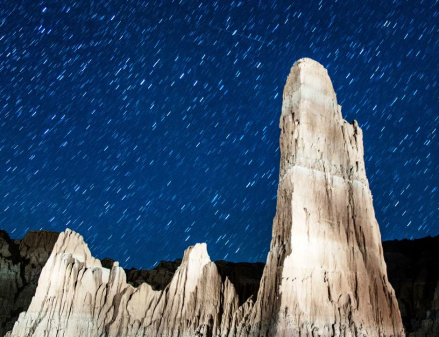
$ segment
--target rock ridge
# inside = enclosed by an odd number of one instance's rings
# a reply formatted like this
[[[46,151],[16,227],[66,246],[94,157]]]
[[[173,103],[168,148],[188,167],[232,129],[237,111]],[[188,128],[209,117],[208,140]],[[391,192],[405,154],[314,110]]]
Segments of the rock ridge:
[[[390,282],[394,288],[399,305],[404,326],[408,336],[413,337],[432,337],[439,336],[439,290],[439,262],[435,258],[439,253],[439,236],[412,240],[405,240],[383,241],[383,248]],[[8,290],[0,296],[2,324],[9,326],[9,331],[17,319],[19,312],[27,310],[35,291],[38,281],[37,276],[26,281],[32,290],[24,291],[20,288],[11,287],[10,284],[15,282],[22,275],[11,273],[4,273],[9,268],[3,261],[13,260],[23,265],[20,269],[29,269],[31,251],[24,249],[28,253],[20,255],[19,245],[22,240],[10,239],[8,234],[0,229],[0,271],[4,277],[1,280],[0,289]],[[214,261],[223,281],[227,275],[237,291],[240,305],[244,304],[251,296],[256,297],[264,266],[264,263],[235,263],[223,261]],[[148,283],[155,290],[163,290],[170,282],[182,260],[178,259],[174,261],[161,261],[154,269],[146,270],[126,269],[127,282],[137,288],[143,283]],[[33,265],[32,271],[38,276],[47,260],[59,233],[44,231],[34,231],[26,233],[25,239],[33,242],[34,251],[39,252],[41,265]],[[14,312],[9,304],[14,303],[10,298],[19,298],[23,306]],[[111,269],[115,261],[107,258],[100,261],[104,268]],[[5,328],[0,334],[2,337],[6,332]],[[52,236],[52,240],[43,239]],[[24,246],[31,246],[27,242]]]

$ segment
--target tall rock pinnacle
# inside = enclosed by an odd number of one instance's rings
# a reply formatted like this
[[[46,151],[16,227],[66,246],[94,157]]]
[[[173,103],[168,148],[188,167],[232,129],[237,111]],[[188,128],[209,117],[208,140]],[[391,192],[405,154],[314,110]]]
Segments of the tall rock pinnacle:
[[[205,244],[198,244],[188,249],[170,284],[162,291],[153,289],[147,283],[135,288],[126,283],[125,271],[116,264],[110,270],[102,267],[100,261],[93,258],[81,236],[69,230],[61,234],[41,274],[36,293],[27,312],[22,313],[8,337],[72,336],[117,337],[190,337],[194,336],[217,337],[405,337],[397,302],[392,288],[388,281],[381,243],[379,228],[375,218],[371,194],[364,169],[362,133],[356,122],[350,124],[343,120],[330,79],[324,67],[309,59],[300,59],[292,68],[285,87],[280,125],[281,131],[280,141],[281,157],[276,216],[274,220],[271,247],[256,301],[250,298],[240,306],[238,294],[228,278],[222,279],[215,264],[211,262]]]
[[[284,90],[282,112],[280,123],[281,133],[280,139],[281,157],[276,216],[274,220],[271,247],[256,303],[253,309],[251,329],[253,336],[404,336],[403,329],[397,302],[392,288],[388,281],[381,243],[379,228],[375,218],[371,194],[364,168],[362,132],[355,121],[351,125],[343,120],[332,84],[325,67],[310,59],[300,59],[292,68]]]

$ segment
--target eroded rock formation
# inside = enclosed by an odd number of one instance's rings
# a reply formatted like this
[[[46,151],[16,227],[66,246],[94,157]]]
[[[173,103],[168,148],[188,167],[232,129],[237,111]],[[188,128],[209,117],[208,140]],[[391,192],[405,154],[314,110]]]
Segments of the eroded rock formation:
[[[201,244],[188,248],[180,265],[165,290],[155,290],[145,282],[136,288],[127,283],[125,271],[115,263],[111,269],[103,268],[99,260],[94,259],[80,235],[69,230],[61,234],[41,274],[36,293],[27,311],[22,313],[9,336],[149,336],[287,336],[400,337],[404,336],[400,314],[394,292],[388,281],[378,226],[375,219],[371,195],[364,169],[362,134],[356,122],[350,124],[343,120],[331,82],[325,69],[318,63],[309,59],[301,59],[293,66],[285,87],[281,119],[281,161],[276,215],[274,221],[271,247],[256,299],[252,296],[241,305],[235,287],[228,277],[222,277],[216,265],[210,261],[205,245]]]
[[[35,293],[39,276],[51,253],[59,233],[44,231],[29,231],[22,240],[12,240],[6,232],[0,230],[0,314],[1,320],[0,337],[4,336],[7,331],[11,330],[20,313],[27,310]],[[251,296],[256,296],[264,265],[263,263],[235,263],[223,261],[215,262],[223,283],[226,277],[232,282],[238,293],[239,303],[243,303]],[[162,261],[153,269],[147,270],[129,269],[125,270],[127,282],[136,288],[144,283],[149,284],[153,290],[163,290],[169,285],[176,271],[183,261],[179,259],[174,261]],[[109,258],[105,258],[100,262],[104,268],[111,269],[115,261]]]
[[[383,242],[384,255],[387,267],[390,282],[395,290],[406,332],[409,337],[434,337],[439,336],[439,261],[435,258],[439,253],[439,236],[414,240],[390,241]],[[6,232],[0,230],[0,272],[2,276],[0,288],[1,314],[2,323],[0,333],[0,337],[12,328],[20,312],[27,310],[35,291],[39,275],[50,254],[58,233],[44,231],[27,233],[24,240],[11,240]],[[241,305],[252,295],[256,297],[264,266],[264,263],[235,263],[224,261],[216,261],[215,263],[223,280],[228,277],[236,289]],[[125,269],[127,282],[136,287],[144,283],[149,283],[154,290],[163,290],[171,281],[182,260],[178,259],[174,261],[162,261],[153,269],[149,270]],[[16,287],[21,279],[21,270],[29,270],[28,265],[32,259],[27,256],[32,252],[37,252],[39,264],[34,264],[32,268],[34,277],[27,277],[25,272],[26,286]],[[115,261],[107,258],[100,261],[103,267],[111,269]],[[29,250],[29,242],[33,243],[33,248]],[[20,245],[21,241],[23,249],[20,255]],[[10,267],[11,261],[16,268]]]
[[[284,90],[282,112],[280,123],[281,133],[280,141],[281,157],[276,216],[274,220],[271,247],[255,306],[251,314],[251,336],[404,336],[403,327],[394,291],[388,281],[381,243],[379,228],[375,218],[371,194],[364,168],[362,132],[355,121],[350,124],[343,120],[333,87],[326,70],[318,63],[309,59],[301,59],[293,66]]]
[[[69,230],[61,233],[50,257],[40,276],[36,293],[27,311],[22,313],[9,336],[194,336],[198,335],[207,336],[219,335],[222,331],[225,336],[230,329],[233,313],[238,309],[238,297],[233,286],[229,280],[222,281],[215,264],[210,261],[205,244],[198,244],[186,250],[184,257],[171,282],[164,291],[155,291],[146,282],[136,288],[127,283],[124,270],[115,262],[111,270],[102,267],[100,261],[93,258],[82,237],[76,233]]]

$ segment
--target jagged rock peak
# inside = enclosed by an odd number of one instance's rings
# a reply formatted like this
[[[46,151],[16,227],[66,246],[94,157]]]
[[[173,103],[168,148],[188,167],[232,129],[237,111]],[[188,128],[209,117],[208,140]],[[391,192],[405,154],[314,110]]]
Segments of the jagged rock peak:
[[[207,246],[206,243],[198,243],[193,246],[190,246],[185,250],[183,258],[182,263],[195,263],[199,264],[202,266],[212,261],[211,260],[207,250]]]
[[[290,72],[284,89],[282,111],[280,122],[280,127],[282,131],[280,143],[282,155],[280,164],[281,168],[280,179],[291,167],[311,169],[363,183],[368,185],[364,164],[363,142],[362,131],[355,120],[350,124],[343,119],[332,83],[327,71],[321,64],[308,58],[303,58],[295,63]]]
[[[233,314],[238,306],[239,298],[232,284],[227,278],[223,282],[214,263],[210,261],[206,244],[197,244],[187,249],[181,264],[177,269],[171,281],[163,291],[155,290],[148,284],[144,283],[135,288],[126,282],[126,272],[115,262],[110,270],[102,267],[100,261],[93,258],[82,236],[68,229],[60,235],[39,279],[37,290],[27,311],[21,314],[12,331],[7,336],[20,337],[24,336],[33,337],[57,335],[67,337],[86,335],[99,337],[144,336],[216,336],[231,329]]]
[[[83,237],[79,234],[75,232],[70,229],[66,229],[64,232],[60,233],[59,237],[53,249],[52,255],[67,253],[72,255],[72,257],[80,262],[85,263],[86,267],[102,267],[101,263],[98,259],[93,258],[87,244],[85,242]]]
[[[196,287],[201,277],[203,272],[204,266],[211,262],[210,258],[207,251],[207,245],[204,243],[199,243],[186,249],[182,262],[179,269],[187,268],[186,284],[185,288],[187,292],[192,292]]]

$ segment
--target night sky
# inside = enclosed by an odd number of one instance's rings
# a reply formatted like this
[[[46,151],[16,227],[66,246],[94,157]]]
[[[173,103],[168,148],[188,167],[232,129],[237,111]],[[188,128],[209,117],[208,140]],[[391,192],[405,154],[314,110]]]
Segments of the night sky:
[[[301,1],[226,1],[20,1],[3,1],[0,13],[0,226],[17,239],[29,230],[42,229],[61,231],[67,227],[82,233],[95,256],[116,258],[125,267],[150,268],[158,261],[179,258],[188,245],[206,241],[212,260],[225,259],[233,261],[266,261],[275,209],[279,157],[279,122],[283,87],[290,68],[298,58],[311,57],[321,63],[329,70],[345,120],[357,119],[364,133],[366,167],[374,200],[376,214],[384,240],[422,237],[439,234],[439,1]]]

